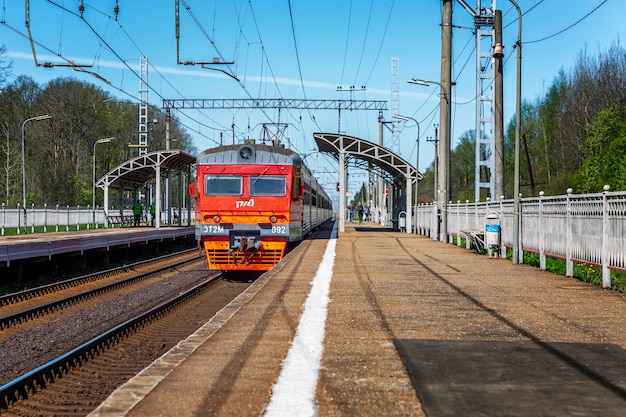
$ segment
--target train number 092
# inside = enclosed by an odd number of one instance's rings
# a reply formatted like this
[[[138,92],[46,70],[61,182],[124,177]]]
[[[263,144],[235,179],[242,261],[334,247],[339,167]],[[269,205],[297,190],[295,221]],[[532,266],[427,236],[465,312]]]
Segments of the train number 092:
[[[272,226],[272,233],[275,234],[285,234],[286,232],[286,226]]]

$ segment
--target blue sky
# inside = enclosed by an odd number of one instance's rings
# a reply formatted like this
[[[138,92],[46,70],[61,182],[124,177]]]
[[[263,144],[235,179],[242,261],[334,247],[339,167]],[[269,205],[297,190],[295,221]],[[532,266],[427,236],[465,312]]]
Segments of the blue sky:
[[[118,0],[119,12],[116,21],[114,13],[115,0],[86,0],[81,20],[78,0],[30,0],[31,29],[38,61],[63,64],[67,58],[108,80],[110,85],[91,75],[65,67],[37,68],[26,32],[24,3],[16,0],[3,0],[0,41],[8,50],[6,58],[13,65],[10,83],[16,75],[27,74],[41,84],[58,77],[72,77],[95,84],[120,98],[137,100],[139,87],[139,57],[146,56],[149,61],[149,102],[160,108],[163,99],[194,98],[277,98],[388,100],[388,109],[382,117],[391,122],[391,60],[399,58],[399,112],[420,122],[420,172],[433,162],[434,148],[426,139],[434,135],[433,123],[439,123],[438,86],[426,87],[406,83],[412,77],[440,80],[441,34],[441,0],[323,0],[315,1],[293,0],[180,0],[180,40],[179,57],[181,61],[211,61],[215,58],[235,64],[216,67],[234,75],[238,81],[217,71],[176,64],[175,14],[173,0]],[[542,95],[560,69],[572,68],[578,55],[585,49],[592,55],[623,39],[626,4],[623,0],[517,0],[523,14],[523,61],[522,98],[532,100]],[[341,132],[378,143],[378,114],[374,111],[342,112],[340,121],[336,111],[282,110],[280,122],[287,124],[284,141],[304,155],[315,151],[314,132]],[[473,22],[468,12],[455,0],[454,4],[453,79],[453,141],[475,125],[476,61]],[[262,124],[279,121],[279,113],[275,109],[249,110],[176,111],[172,115],[187,126],[199,151],[216,145],[222,136],[232,141],[231,126],[234,122],[237,139],[262,137]],[[513,117],[515,98],[517,15],[509,0],[497,0],[497,7],[503,11],[505,124]],[[399,154],[408,161],[416,161],[416,130],[414,122],[408,122],[399,135]],[[336,168],[328,158],[314,153],[305,159],[310,167],[320,173],[322,183],[336,183]],[[384,145],[392,149],[391,133],[385,128]],[[350,187],[357,187],[363,179],[355,172]],[[490,6],[492,1],[482,0],[482,6]],[[474,8],[476,0],[465,0]]]

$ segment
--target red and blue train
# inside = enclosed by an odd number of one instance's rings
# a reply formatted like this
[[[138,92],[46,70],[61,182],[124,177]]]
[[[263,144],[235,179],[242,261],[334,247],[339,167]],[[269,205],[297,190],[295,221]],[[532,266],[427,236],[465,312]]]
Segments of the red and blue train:
[[[302,240],[315,229],[331,218],[333,213],[332,203],[322,186],[316,181],[298,153],[278,145],[255,144],[251,139],[239,145],[225,145],[205,150],[197,158],[195,185],[190,185],[190,192],[195,198],[195,217],[196,237],[205,253],[210,270],[231,271],[268,271],[283,258],[289,248]]]

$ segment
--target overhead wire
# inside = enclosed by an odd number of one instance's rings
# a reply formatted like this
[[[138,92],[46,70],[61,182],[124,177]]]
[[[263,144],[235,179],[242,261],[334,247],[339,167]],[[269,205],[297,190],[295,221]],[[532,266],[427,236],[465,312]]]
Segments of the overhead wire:
[[[141,76],[128,64],[128,60],[123,59],[115,50],[84,17],[79,15],[73,11],[68,9],[64,6],[52,0],[47,1],[65,12],[80,18],[99,40],[100,44],[105,46],[123,65],[127,69],[139,80]],[[119,27],[131,43],[138,51],[142,56],[146,56],[141,49],[122,25],[118,22]],[[191,116],[181,109],[177,109],[178,112],[200,126],[206,127],[212,130],[216,130],[215,128],[205,124]],[[216,143],[216,141],[190,126],[175,118],[174,119],[177,123],[193,132],[198,134],[203,137]],[[153,65],[149,63],[150,67],[160,75],[161,79],[166,81],[181,97],[182,93],[176,89],[170,81]],[[139,98],[124,90],[123,88],[110,84],[111,87],[138,102]],[[154,93],[162,100],[165,99],[151,83],[147,83],[149,89]],[[110,15],[90,5],[86,6],[101,14],[109,19],[113,19]],[[36,44],[54,54],[59,55],[37,41]],[[227,131],[227,127],[221,125],[222,131]],[[73,61],[59,56],[69,63]],[[11,27],[11,29],[25,36],[15,29]],[[157,110],[162,114],[163,110]]]
[[[289,16],[290,20],[292,37],[296,56],[296,60],[298,71],[300,84],[303,96],[306,100],[307,95],[304,86],[302,71],[301,61],[299,56],[299,52],[297,40],[295,30],[294,23],[293,12],[291,4],[291,0],[287,0],[289,11]]]
[[[346,37],[344,49],[344,55],[339,85],[342,85],[345,72],[348,53],[349,40],[351,29],[350,31],[352,16],[352,7],[354,1],[350,0],[346,30]]]
[[[567,31],[580,23],[587,18],[605,4],[609,0],[603,0],[592,10],[578,20],[572,24],[561,30],[553,34],[543,38],[530,41],[524,41],[523,44],[529,44],[541,42],[557,36]]]
[[[138,79],[141,79],[141,75],[136,72],[128,63],[128,60],[123,59],[115,50],[83,16],[81,16],[52,0],[47,1],[56,6],[65,12],[73,15],[81,19],[105,47]],[[121,23],[116,20],[120,29],[125,34],[127,38],[142,56],[146,56],[139,46],[125,29]],[[157,68],[149,63],[150,66],[159,73],[161,79],[166,81],[179,95],[183,96],[164,75],[159,72]],[[213,141],[213,139],[175,119],[178,123],[205,138]],[[88,5],[86,6],[103,15],[111,21],[113,17],[93,6]],[[147,83],[149,89],[154,93],[162,100],[165,98],[154,88],[152,84]],[[114,87],[119,91],[123,91],[127,95],[139,101],[139,99],[126,92],[122,88]],[[178,109],[179,113],[183,114],[192,121],[197,122],[194,118]],[[207,126],[197,121],[199,125]]]
[[[357,82],[360,72],[370,30],[370,25],[372,18],[374,2],[370,1],[370,7],[367,20],[365,34],[362,45],[360,58],[356,73],[352,85],[361,85],[365,87],[367,86],[376,68],[376,66],[380,57],[390,22],[395,3],[395,0],[393,0],[390,5],[386,23],[379,45],[377,53],[371,66],[371,69],[365,81],[361,83]],[[344,62],[341,77],[341,84],[342,84],[345,71],[345,63],[347,60],[347,55],[349,40],[349,36],[352,31],[348,29],[346,36],[346,43],[344,51]],[[353,15],[352,3],[351,1],[349,12],[349,20],[351,23]],[[357,117],[357,125],[360,123]],[[351,96],[354,91],[350,91]]]
[[[251,0],[248,0],[248,3],[251,14],[257,34],[259,40],[261,44],[261,50],[270,75],[271,75],[272,81],[280,96],[282,96],[279,85],[269,61],[261,35],[256,14],[252,5]],[[246,94],[250,98],[254,98],[242,83],[238,81],[238,82]],[[274,119],[267,113],[265,109],[262,108],[260,109],[265,116],[270,122]]]
[[[377,63],[381,53],[388,30],[391,18],[395,3],[395,0],[392,0],[391,4],[389,7],[389,11],[386,22],[384,30],[379,43],[379,47],[375,58],[373,63],[369,74],[365,81],[364,86],[368,84],[374,72]]]
[[[303,96],[306,101],[307,97],[306,90],[305,88],[301,62],[297,40],[291,0],[288,0],[289,15],[290,19],[292,36],[293,40],[296,58],[298,70],[300,86],[302,91]],[[317,123],[310,110],[308,110],[308,114],[311,119],[319,129],[319,125]],[[303,133],[303,138],[305,142],[305,147],[307,148],[310,147],[306,145],[308,142],[307,137],[309,136]],[[304,128],[301,122],[301,116],[300,119],[300,123],[303,130]]]
[[[365,35],[362,43],[361,52],[358,63],[356,73],[354,77],[353,85],[356,85],[359,74],[363,60],[366,44],[367,46],[367,40],[369,32],[369,26],[371,21],[373,6],[373,0],[370,0],[370,6],[365,31]]]

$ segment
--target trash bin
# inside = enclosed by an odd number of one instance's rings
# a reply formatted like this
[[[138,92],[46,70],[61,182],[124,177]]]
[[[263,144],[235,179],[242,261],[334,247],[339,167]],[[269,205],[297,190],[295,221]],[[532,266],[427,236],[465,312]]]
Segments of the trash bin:
[[[398,225],[399,229],[401,232],[406,230],[406,213],[405,211],[401,211],[399,214],[398,219]]]
[[[501,231],[500,221],[500,217],[498,213],[494,212],[488,212],[485,218],[485,244],[487,247],[489,256],[491,257],[493,248],[500,245]]]

